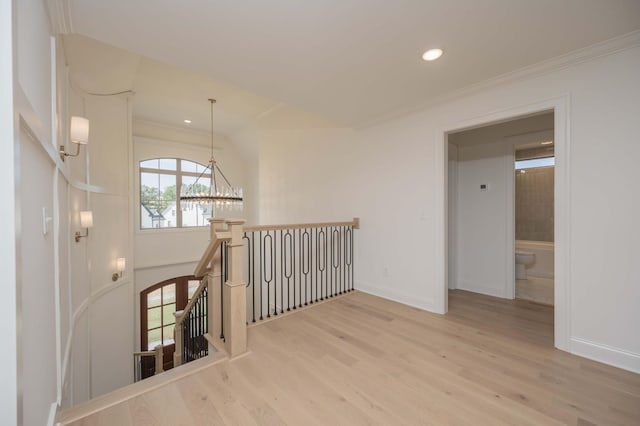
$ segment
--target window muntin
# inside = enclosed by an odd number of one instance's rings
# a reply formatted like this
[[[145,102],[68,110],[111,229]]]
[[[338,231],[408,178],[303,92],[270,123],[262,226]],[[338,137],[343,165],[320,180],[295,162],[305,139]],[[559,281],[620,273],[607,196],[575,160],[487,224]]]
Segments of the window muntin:
[[[157,158],[140,161],[140,229],[194,227],[202,227],[208,225],[207,219],[211,216],[211,209],[197,206],[181,209],[179,195],[183,186],[195,184],[199,176],[196,192],[209,192],[211,183],[211,174],[206,165],[183,159],[169,158]]]

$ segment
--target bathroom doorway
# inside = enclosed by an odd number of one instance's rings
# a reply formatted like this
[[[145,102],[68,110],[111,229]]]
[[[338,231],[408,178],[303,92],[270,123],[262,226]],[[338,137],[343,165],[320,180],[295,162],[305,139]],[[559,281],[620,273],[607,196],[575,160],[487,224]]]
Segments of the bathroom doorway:
[[[554,167],[555,161],[553,135],[553,131],[542,131],[528,135],[528,141],[514,144],[515,237],[515,298],[527,300],[552,306],[554,305]]]

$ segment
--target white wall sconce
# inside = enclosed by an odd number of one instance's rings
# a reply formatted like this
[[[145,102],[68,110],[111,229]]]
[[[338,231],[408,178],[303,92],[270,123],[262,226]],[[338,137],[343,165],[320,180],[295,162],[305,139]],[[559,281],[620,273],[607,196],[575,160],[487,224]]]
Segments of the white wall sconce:
[[[66,152],[64,145],[61,144],[59,154],[63,162],[67,156],[78,157],[80,150],[80,145],[85,145],[88,143],[89,127],[89,120],[86,118],[78,116],[71,116],[70,135],[70,139],[72,143],[76,145],[76,151],[74,154]]]
[[[126,264],[126,259],[124,258],[117,258],[116,263],[116,269],[117,271],[112,274],[112,281],[116,281],[123,276],[123,271],[125,270]]]
[[[79,230],[75,234],[75,242],[79,242],[81,238],[88,237],[89,232],[89,228],[93,227],[93,220],[92,211],[80,211],[80,221],[81,227],[86,229],[84,236]]]

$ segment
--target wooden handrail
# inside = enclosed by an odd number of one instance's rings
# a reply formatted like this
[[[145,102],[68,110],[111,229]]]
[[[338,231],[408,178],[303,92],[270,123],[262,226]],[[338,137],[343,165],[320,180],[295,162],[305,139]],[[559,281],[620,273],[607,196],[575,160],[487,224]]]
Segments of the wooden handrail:
[[[213,232],[211,240],[198,264],[195,269],[194,276],[200,280],[208,271],[208,267],[216,252],[222,243],[224,241],[228,241],[231,237],[228,232]]]
[[[337,226],[353,226],[354,229],[359,229],[360,222],[359,218],[355,217],[352,221],[346,222],[328,222],[314,223],[294,224],[272,225],[267,225],[247,226],[243,227],[243,231],[256,231],[279,230],[294,229],[315,228]]]
[[[208,284],[208,275],[205,275],[202,279],[198,287],[189,301],[185,307],[182,311],[176,311],[174,315],[175,315],[175,324],[174,329],[177,329],[182,323],[187,314],[188,314]]]

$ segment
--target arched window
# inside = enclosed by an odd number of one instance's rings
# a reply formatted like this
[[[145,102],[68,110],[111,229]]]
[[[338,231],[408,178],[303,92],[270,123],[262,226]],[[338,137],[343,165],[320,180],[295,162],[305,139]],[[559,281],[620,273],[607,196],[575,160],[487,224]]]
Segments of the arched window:
[[[164,360],[165,370],[173,366],[174,339],[173,334],[175,321],[174,312],[184,309],[198,287],[200,282],[193,276],[182,276],[163,281],[147,288],[140,293],[141,351],[152,350],[161,343],[164,347]]]
[[[189,187],[192,192],[210,192],[211,174],[206,165],[187,160],[175,158],[157,158],[139,161],[140,179],[140,229],[193,227],[208,226],[207,218],[211,217],[211,206],[203,207],[197,205],[181,208],[179,196],[184,187]]]

